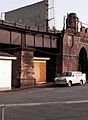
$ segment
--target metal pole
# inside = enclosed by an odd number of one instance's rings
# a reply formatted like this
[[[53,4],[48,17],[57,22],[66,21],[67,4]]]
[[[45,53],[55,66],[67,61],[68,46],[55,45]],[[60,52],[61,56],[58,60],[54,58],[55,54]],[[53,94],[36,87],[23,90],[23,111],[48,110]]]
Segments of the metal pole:
[[[1,120],[5,120],[5,106],[1,106]]]

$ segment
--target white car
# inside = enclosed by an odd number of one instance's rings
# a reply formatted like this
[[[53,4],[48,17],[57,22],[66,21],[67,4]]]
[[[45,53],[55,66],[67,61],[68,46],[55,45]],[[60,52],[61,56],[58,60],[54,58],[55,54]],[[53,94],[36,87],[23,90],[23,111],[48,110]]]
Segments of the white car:
[[[86,74],[78,71],[67,71],[69,72],[65,72],[61,75],[63,76],[59,76],[54,79],[56,85],[57,84],[67,84],[69,87],[73,85],[71,84],[75,84],[79,83],[81,85],[86,83]]]

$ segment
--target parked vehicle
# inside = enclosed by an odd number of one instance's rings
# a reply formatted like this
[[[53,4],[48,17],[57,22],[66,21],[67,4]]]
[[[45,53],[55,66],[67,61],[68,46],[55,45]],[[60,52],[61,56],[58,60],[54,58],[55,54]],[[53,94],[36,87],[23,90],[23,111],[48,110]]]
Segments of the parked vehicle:
[[[69,88],[70,86],[71,88],[72,84],[76,84],[79,83],[81,85],[86,83],[86,74],[78,71],[67,71],[69,72],[65,72],[61,75],[63,76],[57,76],[54,80],[56,85],[57,84],[66,84]]]

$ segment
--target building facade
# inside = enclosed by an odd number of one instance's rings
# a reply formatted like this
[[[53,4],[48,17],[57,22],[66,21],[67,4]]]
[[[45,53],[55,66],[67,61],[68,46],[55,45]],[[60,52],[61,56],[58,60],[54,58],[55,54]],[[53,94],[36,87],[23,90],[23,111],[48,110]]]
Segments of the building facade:
[[[12,86],[11,85],[12,71],[12,60],[16,60],[16,57],[13,56],[9,54],[0,52],[0,69],[1,67],[0,72],[0,91],[11,90]]]
[[[30,5],[23,7],[13,10],[6,12],[5,13],[5,20],[10,21],[17,23],[18,23],[31,26],[34,27],[32,26],[36,27],[35,26],[40,28],[44,28],[43,29],[47,27],[48,27],[48,0],[43,0],[43,1],[35,3],[35,4]]]
[[[54,82],[54,79],[57,74],[61,74],[66,71],[81,71],[86,74],[88,79],[88,68],[87,70],[88,64],[88,28],[86,28],[81,25],[79,30],[79,19],[75,13],[71,13],[67,15],[66,22],[66,28],[65,28],[61,31],[55,31],[44,29],[37,27],[30,28],[29,25],[25,25],[17,23],[6,21],[0,20],[0,51],[2,52],[6,52],[16,57],[17,58],[12,64],[12,87],[25,87],[34,86],[37,84],[45,83],[50,82]]]
[[[57,44],[58,34],[62,35],[61,34],[61,32],[49,31],[42,30],[36,27],[31,29],[30,28],[29,26],[12,22],[0,20],[0,51],[2,52],[6,52],[16,57],[17,58],[16,61],[13,61],[12,68],[12,87],[26,87],[33,86],[36,84],[38,84],[46,82],[51,82],[53,81],[56,74],[56,63],[58,51]]]
[[[88,66],[88,28],[85,28],[81,23],[80,29],[79,26],[80,22],[76,14],[75,13],[71,13],[69,14],[68,15],[66,21],[66,29],[64,30],[63,41],[62,59],[62,72],[71,70],[72,71],[83,71],[81,72],[86,73],[88,79],[88,68],[87,70]]]

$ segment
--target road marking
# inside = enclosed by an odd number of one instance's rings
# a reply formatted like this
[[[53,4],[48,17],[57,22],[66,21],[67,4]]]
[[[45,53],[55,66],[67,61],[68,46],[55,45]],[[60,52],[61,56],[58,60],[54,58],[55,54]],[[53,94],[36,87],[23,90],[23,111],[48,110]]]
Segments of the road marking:
[[[81,100],[77,101],[73,100],[75,101],[68,101],[54,102],[44,102],[40,103],[42,102],[38,103],[27,103],[13,104],[0,104],[0,107],[4,106],[5,107],[17,107],[21,106],[19,107],[26,106],[37,106],[44,105],[57,104],[75,104],[84,103],[88,103],[88,100]]]
[[[88,100],[81,100],[77,101],[73,100],[75,101],[67,101],[55,102],[45,102],[40,104],[40,105],[47,104],[73,104],[84,103],[88,103]]]
[[[71,104],[78,103],[76,104],[81,103],[88,103],[88,100],[81,100],[77,101],[66,101],[62,103],[69,104]]]

